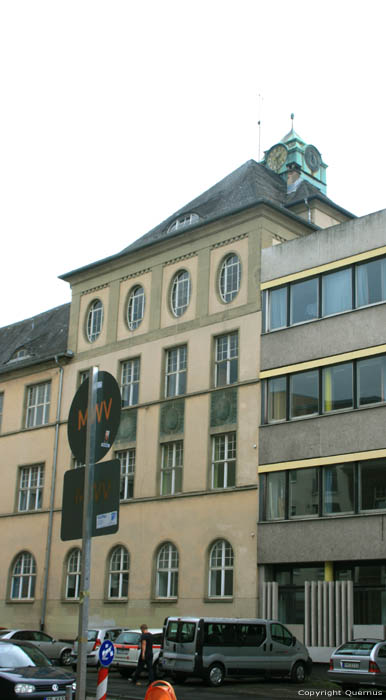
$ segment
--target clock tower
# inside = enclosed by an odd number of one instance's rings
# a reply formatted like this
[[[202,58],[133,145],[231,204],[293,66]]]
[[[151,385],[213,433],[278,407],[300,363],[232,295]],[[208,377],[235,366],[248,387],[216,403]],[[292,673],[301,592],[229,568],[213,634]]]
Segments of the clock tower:
[[[266,151],[262,164],[282,176],[287,182],[289,186],[300,178],[309,182],[316,187],[324,194],[326,194],[326,170],[327,166],[323,161],[319,150],[313,145],[305,143],[295,131],[292,124],[290,132],[284,136],[281,140]],[[290,172],[297,172],[299,177],[293,178],[289,178]],[[291,117],[293,121],[293,115]]]

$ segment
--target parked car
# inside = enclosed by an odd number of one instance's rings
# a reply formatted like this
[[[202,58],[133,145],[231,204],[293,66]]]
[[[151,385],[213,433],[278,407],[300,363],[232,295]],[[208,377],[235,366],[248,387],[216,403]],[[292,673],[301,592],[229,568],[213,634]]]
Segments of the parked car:
[[[62,665],[67,665],[71,664],[71,643],[56,640],[45,632],[35,630],[17,629],[5,629],[0,631],[0,639],[10,639],[18,641],[29,641],[43,651],[49,659]]]
[[[178,680],[183,680],[189,676],[199,677],[214,687],[220,686],[226,677],[251,677],[260,675],[289,676],[293,682],[302,683],[311,670],[312,662],[307,649],[286,627],[276,620],[229,618],[170,617],[165,620],[165,630],[162,654],[162,665],[165,672],[170,673]]]
[[[386,687],[386,640],[382,640],[373,638],[361,638],[349,641],[339,646],[333,653],[330,660],[330,664],[328,674],[329,679],[341,685],[344,691],[361,686]]]
[[[108,639],[113,643],[115,640],[122,631],[123,627],[106,627],[104,628],[93,628],[88,630],[87,637],[87,666],[99,666],[99,648],[104,641]],[[71,652],[71,658],[70,662],[72,666],[74,670],[77,664],[78,650],[78,643],[75,639]]]
[[[75,698],[76,683],[73,673],[68,670],[55,667],[45,654],[32,643],[25,641],[5,640],[0,638],[0,694],[1,700],[13,700],[27,697],[32,699],[49,700],[53,699],[60,700],[66,700],[66,689],[69,685],[73,688],[71,698]]]
[[[136,668],[141,648],[140,642],[141,630],[137,629],[133,630],[123,630],[114,642],[115,654],[112,666],[118,670],[122,677],[129,677]],[[162,645],[163,629],[150,629],[148,630],[153,636],[153,669],[155,678],[159,678],[163,673],[162,668],[159,663],[159,658]]]

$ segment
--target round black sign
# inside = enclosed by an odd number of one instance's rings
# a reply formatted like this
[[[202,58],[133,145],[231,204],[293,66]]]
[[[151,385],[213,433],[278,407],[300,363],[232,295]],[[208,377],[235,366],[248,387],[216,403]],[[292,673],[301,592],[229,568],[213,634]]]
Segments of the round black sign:
[[[119,386],[115,379],[110,373],[103,371],[98,371],[96,383],[97,387],[96,394],[96,404],[95,413],[91,418],[95,423],[95,441],[94,454],[89,456],[92,463],[96,463],[103,458],[110,449],[115,439],[119,427],[121,412],[121,396]],[[89,418],[88,409],[89,378],[80,385],[75,395],[70,408],[67,431],[69,443],[74,457],[84,464],[86,456],[86,441],[87,427]]]

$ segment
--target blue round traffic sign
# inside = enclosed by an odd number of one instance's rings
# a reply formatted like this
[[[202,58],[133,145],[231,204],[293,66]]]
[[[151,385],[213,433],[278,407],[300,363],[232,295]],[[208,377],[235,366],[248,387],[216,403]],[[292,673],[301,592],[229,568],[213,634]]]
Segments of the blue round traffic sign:
[[[102,666],[106,667],[110,665],[113,661],[115,652],[113,643],[109,640],[105,640],[100,647],[99,652],[99,661]]]

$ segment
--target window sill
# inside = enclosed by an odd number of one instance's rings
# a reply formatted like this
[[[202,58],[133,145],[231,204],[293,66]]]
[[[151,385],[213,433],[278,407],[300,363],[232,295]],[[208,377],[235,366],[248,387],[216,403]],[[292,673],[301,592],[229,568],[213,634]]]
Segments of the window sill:
[[[112,605],[119,604],[127,604],[128,602],[128,597],[120,598],[109,598],[105,597],[104,599],[104,603],[107,604],[114,604]]]
[[[169,604],[174,604],[178,602],[178,597],[171,597],[169,598],[152,598],[150,602],[152,603],[150,604],[162,604],[160,605]]]
[[[233,603],[234,600],[232,595],[229,597],[205,597],[203,600],[204,603]]]
[[[34,598],[24,599],[14,599],[8,598],[6,602],[6,604],[10,604],[14,605],[14,604],[18,605],[27,604],[33,604],[35,603],[35,599]]]

